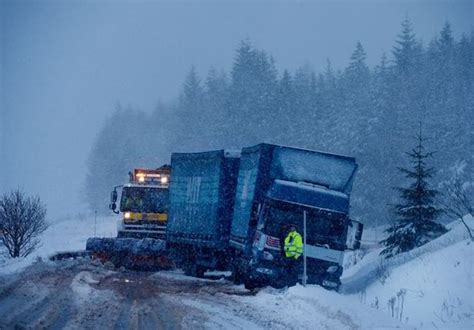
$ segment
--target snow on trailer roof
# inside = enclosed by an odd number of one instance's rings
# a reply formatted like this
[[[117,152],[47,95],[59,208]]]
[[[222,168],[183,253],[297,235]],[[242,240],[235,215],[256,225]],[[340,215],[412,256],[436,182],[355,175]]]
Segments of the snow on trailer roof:
[[[314,192],[324,193],[325,195],[332,196],[338,198],[348,199],[348,195],[342,192],[338,191],[332,190],[324,186],[319,185],[306,182],[298,182],[286,181],[278,179],[274,181],[279,185],[283,185],[288,187],[292,187],[296,188],[300,190],[305,190],[309,193]]]
[[[243,154],[262,153],[270,157],[271,165],[270,175],[272,179],[279,179],[287,181],[299,182],[301,181],[313,183],[328,187],[333,190],[340,191],[350,195],[355,174],[358,166],[354,157],[345,156],[312,150],[272,144],[264,143],[241,149]]]
[[[189,159],[206,157],[206,158],[211,156],[214,155],[218,156],[219,155],[224,151],[222,150],[211,150],[211,151],[191,152],[173,152],[171,156],[172,160],[172,169],[173,167],[173,158],[187,158]]]
[[[323,151],[312,149],[298,147],[292,146],[275,144],[271,143],[264,142],[260,144],[264,144],[280,148],[289,149],[299,151],[322,154],[324,155],[333,156],[339,158],[345,158],[349,160],[353,160],[355,163],[355,158],[350,156]],[[257,145],[256,145],[252,147],[259,146]]]
[[[277,200],[323,210],[328,210],[332,212],[337,212],[347,214],[349,211],[349,196],[341,192],[328,189],[324,187],[313,185],[303,182],[292,182],[281,180],[275,180],[271,188],[268,193],[268,197]]]
[[[218,149],[216,150],[212,150],[196,152],[174,152],[173,151],[172,156],[177,157],[194,158],[207,157],[213,154],[217,155],[223,153],[225,158],[240,158],[241,152],[240,150],[230,149],[229,150],[225,149]]]
[[[240,158],[241,154],[241,150],[236,149],[234,150],[226,150],[225,148],[224,153],[225,157],[232,158]]]

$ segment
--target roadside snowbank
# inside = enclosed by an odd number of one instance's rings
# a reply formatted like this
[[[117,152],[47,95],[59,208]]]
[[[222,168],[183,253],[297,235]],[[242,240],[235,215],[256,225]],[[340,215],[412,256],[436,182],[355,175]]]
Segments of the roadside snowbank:
[[[474,270],[473,266],[474,244],[469,241],[464,225],[459,220],[449,225],[450,231],[437,239],[417,249],[389,259],[378,256],[382,248],[368,243],[356,264],[345,270],[343,277],[342,294],[331,292],[317,286],[297,286],[286,290],[264,289],[255,296],[235,295],[218,292],[213,293],[218,299],[208,300],[185,295],[168,299],[179,299],[181,303],[200,308],[209,314],[209,323],[205,327],[213,328],[226,326],[239,328],[239,322],[243,319],[250,325],[266,328],[294,328],[311,329],[315,328],[346,329],[358,328],[369,329],[399,328],[408,329],[415,327],[421,329],[472,329],[474,322]],[[67,219],[53,223],[42,236],[43,246],[27,258],[15,260],[0,256],[0,274],[14,273],[33,263],[37,257],[46,258],[57,251],[84,250],[87,238],[94,236],[94,216]],[[116,217],[97,217],[96,236],[113,238],[116,234]],[[170,272],[160,272],[161,276],[168,276],[185,281],[211,281],[189,278],[178,271]],[[474,229],[473,216],[468,216],[463,219]],[[223,274],[214,274],[219,278]],[[243,287],[235,287],[242,291]]]
[[[386,314],[392,315],[421,329],[472,329],[474,325],[473,270],[473,263],[474,245],[469,240],[464,240],[446,248],[422,255],[398,267],[382,270],[381,278],[359,293],[365,303],[370,305]]]
[[[450,229],[447,233],[432,241],[418,248],[408,252],[397,255],[387,260],[379,254],[384,249],[379,246],[375,247],[368,251],[358,263],[349,268],[345,269],[341,279],[344,287],[345,292],[349,292],[354,289],[365,287],[380,277],[380,271],[384,269],[391,268],[402,265],[427,253],[431,253],[442,249],[469,238],[469,236],[460,220],[456,220],[446,227]],[[465,215],[464,220],[474,231],[474,219],[472,215]]]
[[[243,329],[385,329],[412,329],[414,328],[382,313],[374,313],[371,308],[362,304],[354,297],[341,295],[337,293],[328,291],[318,286],[311,285],[306,287],[299,285],[288,289],[279,289],[267,288],[262,290],[255,295],[230,295],[218,292],[209,297],[184,294],[166,296],[170,301],[175,302],[198,309],[207,314],[208,321],[204,324],[204,328]],[[238,288],[243,292],[247,291],[242,286]]]
[[[87,238],[94,236],[94,231],[97,237],[116,237],[117,218],[113,216],[102,217],[98,217],[96,222],[94,215],[90,216],[81,216],[65,219],[51,223],[46,231],[41,236],[41,246],[31,254],[25,258],[10,259],[7,255],[4,247],[0,245],[0,274],[6,274],[19,271],[30,265],[38,258],[46,259],[56,252],[67,251],[84,250],[86,245]]]
[[[358,263],[343,274],[341,292],[346,293],[353,293],[352,296],[358,297],[361,303],[366,304],[384,313],[421,329],[472,329],[474,325],[474,258],[474,245],[470,240],[463,224],[458,220],[449,225],[450,231],[429,243],[417,249],[401,254],[389,259],[385,259],[379,255],[381,247],[375,248],[365,255]],[[474,218],[469,214],[463,219],[470,227],[474,229]]]
[[[298,285],[282,293],[277,290],[269,289],[264,290],[255,297],[238,297],[239,300],[255,306],[257,310],[267,314],[268,319],[285,323],[290,323],[293,328],[310,329],[319,329],[323,328],[334,329],[388,329],[399,328],[410,329],[411,327],[381,313],[373,313],[373,310],[367,306],[360,304],[357,297],[347,296],[341,295],[335,292],[326,290],[318,286],[312,285],[305,287]]]

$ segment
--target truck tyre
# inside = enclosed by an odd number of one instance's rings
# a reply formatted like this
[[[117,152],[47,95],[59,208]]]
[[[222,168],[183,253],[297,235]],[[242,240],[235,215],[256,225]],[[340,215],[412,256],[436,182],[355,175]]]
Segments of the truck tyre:
[[[205,267],[198,265],[193,261],[187,260],[187,261],[183,266],[183,270],[185,274],[185,275],[195,277],[201,278],[204,277],[204,274],[207,269]]]
[[[204,277],[204,273],[205,273],[207,269],[205,267],[198,265],[196,265],[196,274],[195,276],[199,278],[203,278]]]
[[[244,286],[246,289],[251,291],[259,287],[256,282],[250,279],[246,278],[245,280],[244,278]]]
[[[232,271],[232,282],[237,285],[239,285],[243,283],[243,275],[239,270],[238,268],[234,268]]]
[[[277,289],[281,289],[287,286],[288,286],[287,280],[286,282],[284,279],[277,279],[276,281],[275,279],[271,285],[273,287]]]
[[[190,276],[194,276],[193,268],[191,263],[187,262],[184,262],[182,266],[182,268],[184,272],[185,275]]]

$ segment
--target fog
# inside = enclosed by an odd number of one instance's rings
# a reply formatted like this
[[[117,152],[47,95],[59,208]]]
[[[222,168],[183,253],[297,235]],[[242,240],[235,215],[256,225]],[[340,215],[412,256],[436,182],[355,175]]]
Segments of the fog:
[[[1,30],[0,73],[0,193],[19,187],[29,193],[38,194],[47,205],[50,217],[84,211],[81,196],[88,154],[99,130],[117,104],[127,105],[140,110],[151,111],[161,102],[171,102],[178,96],[184,77],[193,64],[203,76],[211,66],[228,70],[240,41],[247,38],[255,45],[272,54],[279,68],[293,70],[307,62],[318,72],[323,70],[329,58],[336,69],[346,65],[358,39],[368,54],[367,60],[370,67],[378,63],[383,53],[391,50],[402,20],[407,16],[413,23],[417,37],[427,42],[438,33],[445,21],[451,22],[456,38],[462,33],[470,33],[474,16],[472,1],[395,1],[281,2],[179,2],[55,2],[2,1],[0,9]]]

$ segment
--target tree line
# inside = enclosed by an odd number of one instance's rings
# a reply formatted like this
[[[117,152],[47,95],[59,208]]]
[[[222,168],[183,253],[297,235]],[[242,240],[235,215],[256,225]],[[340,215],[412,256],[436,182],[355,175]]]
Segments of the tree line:
[[[375,67],[371,68],[366,63],[367,55],[362,44],[356,42],[347,67],[342,70],[335,70],[329,60],[323,72],[316,72],[307,64],[294,71],[279,70],[271,54],[254,46],[249,40],[243,40],[236,50],[233,64],[230,72],[211,68],[206,77],[200,77],[195,67],[191,68],[184,80],[179,98],[171,105],[161,105],[151,114],[120,107],[114,112],[99,133],[88,160],[88,172],[84,188],[84,196],[92,209],[105,212],[110,188],[127,180],[128,171],[138,166],[157,167],[168,161],[171,151],[200,151],[224,148],[234,149],[263,142],[275,143],[355,156],[359,165],[352,198],[352,214],[370,224],[385,223],[389,217],[387,204],[396,204],[397,192],[391,188],[406,180],[395,168],[407,165],[404,154],[421,122],[424,128],[428,149],[437,151],[432,164],[439,171],[434,177],[435,185],[449,179],[453,167],[466,169],[462,174],[464,182],[474,182],[472,153],[474,113],[474,31],[455,40],[449,22],[427,45],[418,39],[409,20],[405,19],[391,51],[383,56]]]

